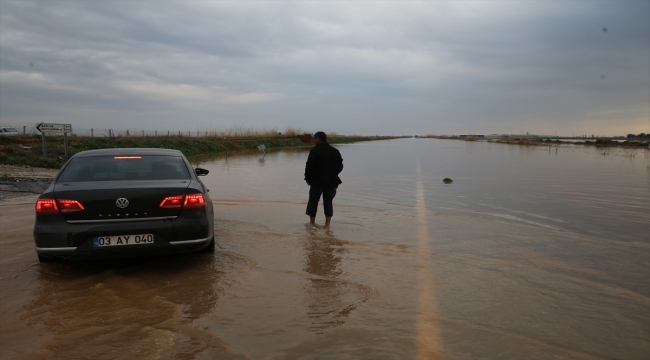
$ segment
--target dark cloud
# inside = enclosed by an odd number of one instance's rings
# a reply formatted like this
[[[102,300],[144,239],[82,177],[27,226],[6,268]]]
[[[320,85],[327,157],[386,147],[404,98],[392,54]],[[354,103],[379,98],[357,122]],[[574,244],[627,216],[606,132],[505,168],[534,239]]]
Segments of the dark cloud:
[[[4,1],[0,2],[0,118],[3,123],[25,124],[66,118],[80,128],[103,125],[177,130],[237,125],[268,128],[291,126],[309,130],[326,124],[337,133],[400,133],[508,132],[510,128],[534,132],[582,132],[610,134],[648,131],[650,86],[649,1],[556,2],[542,1],[386,2],[286,2]]]

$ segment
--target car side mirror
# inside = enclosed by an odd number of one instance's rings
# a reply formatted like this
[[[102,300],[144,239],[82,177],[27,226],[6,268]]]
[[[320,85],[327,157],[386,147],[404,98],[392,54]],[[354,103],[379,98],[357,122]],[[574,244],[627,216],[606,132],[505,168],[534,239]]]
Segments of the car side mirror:
[[[197,168],[194,170],[197,176],[204,176],[208,175],[209,171],[209,170],[201,168]]]

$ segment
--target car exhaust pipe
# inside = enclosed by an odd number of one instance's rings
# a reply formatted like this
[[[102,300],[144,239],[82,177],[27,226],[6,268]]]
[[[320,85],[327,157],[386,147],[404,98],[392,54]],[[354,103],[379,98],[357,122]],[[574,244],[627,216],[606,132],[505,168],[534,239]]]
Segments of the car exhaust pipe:
[[[54,259],[55,261],[60,262],[65,262],[67,260],[64,256],[58,255],[60,256],[55,256]]]

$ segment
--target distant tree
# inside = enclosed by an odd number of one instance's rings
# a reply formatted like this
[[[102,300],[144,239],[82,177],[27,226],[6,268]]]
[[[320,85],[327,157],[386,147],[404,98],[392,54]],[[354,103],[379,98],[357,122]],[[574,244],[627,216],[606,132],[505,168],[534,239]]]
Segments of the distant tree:
[[[628,134],[627,136],[628,140],[629,138],[633,138],[637,136],[634,134]]]

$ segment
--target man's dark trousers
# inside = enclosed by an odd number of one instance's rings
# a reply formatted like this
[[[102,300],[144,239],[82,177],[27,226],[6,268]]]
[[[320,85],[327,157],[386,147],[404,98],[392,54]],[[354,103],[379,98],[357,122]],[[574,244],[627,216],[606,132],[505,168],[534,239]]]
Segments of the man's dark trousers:
[[[315,185],[311,185],[309,193],[309,200],[307,205],[306,214],[311,217],[316,217],[317,209],[320,197],[323,196],[323,200],[324,212],[326,217],[333,217],[333,206],[332,201],[336,194],[337,186],[329,187],[324,187]]]

